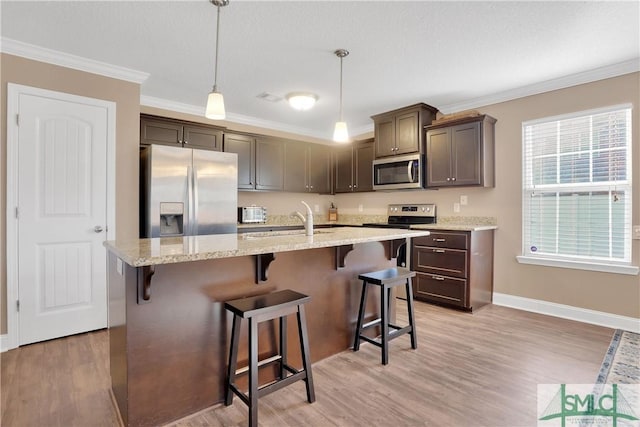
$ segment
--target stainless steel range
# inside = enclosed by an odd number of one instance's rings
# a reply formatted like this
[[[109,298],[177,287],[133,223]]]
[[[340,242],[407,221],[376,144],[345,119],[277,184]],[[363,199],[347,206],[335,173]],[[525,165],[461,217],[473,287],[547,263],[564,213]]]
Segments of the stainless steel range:
[[[388,215],[387,222],[379,223],[367,223],[362,225],[367,227],[392,228],[409,229],[412,225],[423,224],[435,224],[437,219],[436,214],[436,204],[392,204],[388,206]],[[403,267],[408,267],[407,261],[408,245],[405,243],[399,247],[397,255],[397,265]]]
[[[392,204],[388,206],[388,217],[387,222],[379,223],[373,223],[363,224],[363,226],[374,227],[396,228],[409,229],[412,225],[419,224],[432,224],[436,223],[436,204]]]

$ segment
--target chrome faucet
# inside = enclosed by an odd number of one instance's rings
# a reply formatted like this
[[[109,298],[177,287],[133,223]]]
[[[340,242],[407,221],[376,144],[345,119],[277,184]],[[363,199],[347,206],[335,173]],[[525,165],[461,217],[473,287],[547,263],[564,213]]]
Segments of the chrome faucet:
[[[313,214],[312,210],[306,202],[302,201],[300,202],[306,207],[307,213],[306,219],[303,214],[298,211],[293,212],[290,217],[298,217],[302,221],[305,228],[306,234],[308,236],[313,236]]]

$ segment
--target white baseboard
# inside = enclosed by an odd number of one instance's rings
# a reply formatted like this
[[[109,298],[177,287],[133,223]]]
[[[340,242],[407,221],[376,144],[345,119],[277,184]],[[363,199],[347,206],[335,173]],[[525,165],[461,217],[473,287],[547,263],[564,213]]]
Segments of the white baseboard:
[[[493,297],[493,303],[502,306],[568,319],[607,327],[615,329],[620,329],[640,333],[640,319],[587,309],[561,304],[546,301],[527,298],[494,292]]]
[[[0,352],[4,352],[8,350],[9,350],[8,345],[8,335],[6,334],[2,335],[0,335]]]

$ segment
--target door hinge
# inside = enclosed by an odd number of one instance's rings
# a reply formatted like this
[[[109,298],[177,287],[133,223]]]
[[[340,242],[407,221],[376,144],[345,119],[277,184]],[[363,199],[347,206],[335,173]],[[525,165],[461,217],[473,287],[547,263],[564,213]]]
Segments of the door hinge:
[[[19,313],[20,309],[20,304],[19,300],[16,300],[16,309]]]
[[[15,207],[15,218],[18,219],[19,217],[19,208],[17,207]]]
[[[20,124],[19,118],[19,114],[16,114],[16,125],[19,126]]]

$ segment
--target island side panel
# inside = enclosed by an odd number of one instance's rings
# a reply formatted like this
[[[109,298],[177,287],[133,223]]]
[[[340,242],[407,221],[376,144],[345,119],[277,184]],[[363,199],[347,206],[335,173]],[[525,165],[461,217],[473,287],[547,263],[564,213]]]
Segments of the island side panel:
[[[258,285],[254,283],[255,258],[251,256],[162,265],[156,266],[151,282],[151,298],[149,303],[137,305],[135,289],[127,289],[127,310],[126,317],[128,384],[128,424],[134,426],[162,424],[193,413],[222,401],[232,317],[224,310],[224,301],[284,289],[293,289],[309,295],[313,298],[306,306],[311,358],[314,362],[349,348],[352,344],[361,287],[357,277],[359,273],[390,267],[395,263],[386,258],[383,243],[373,242],[358,245],[347,255],[344,269],[335,270],[335,247],[276,253],[268,271],[268,280]],[[260,328],[260,357],[275,353],[275,328],[266,321]],[[301,367],[295,317],[289,318],[290,362]],[[239,366],[246,364],[246,325],[243,325]],[[377,309],[376,293],[372,292],[371,314]]]
[[[127,347],[126,324],[126,299],[125,294],[127,287],[136,287],[136,269],[119,260],[113,253],[108,252],[108,297],[109,301],[108,310],[109,339],[110,351],[110,368],[112,392],[126,426],[128,409],[127,402]]]

